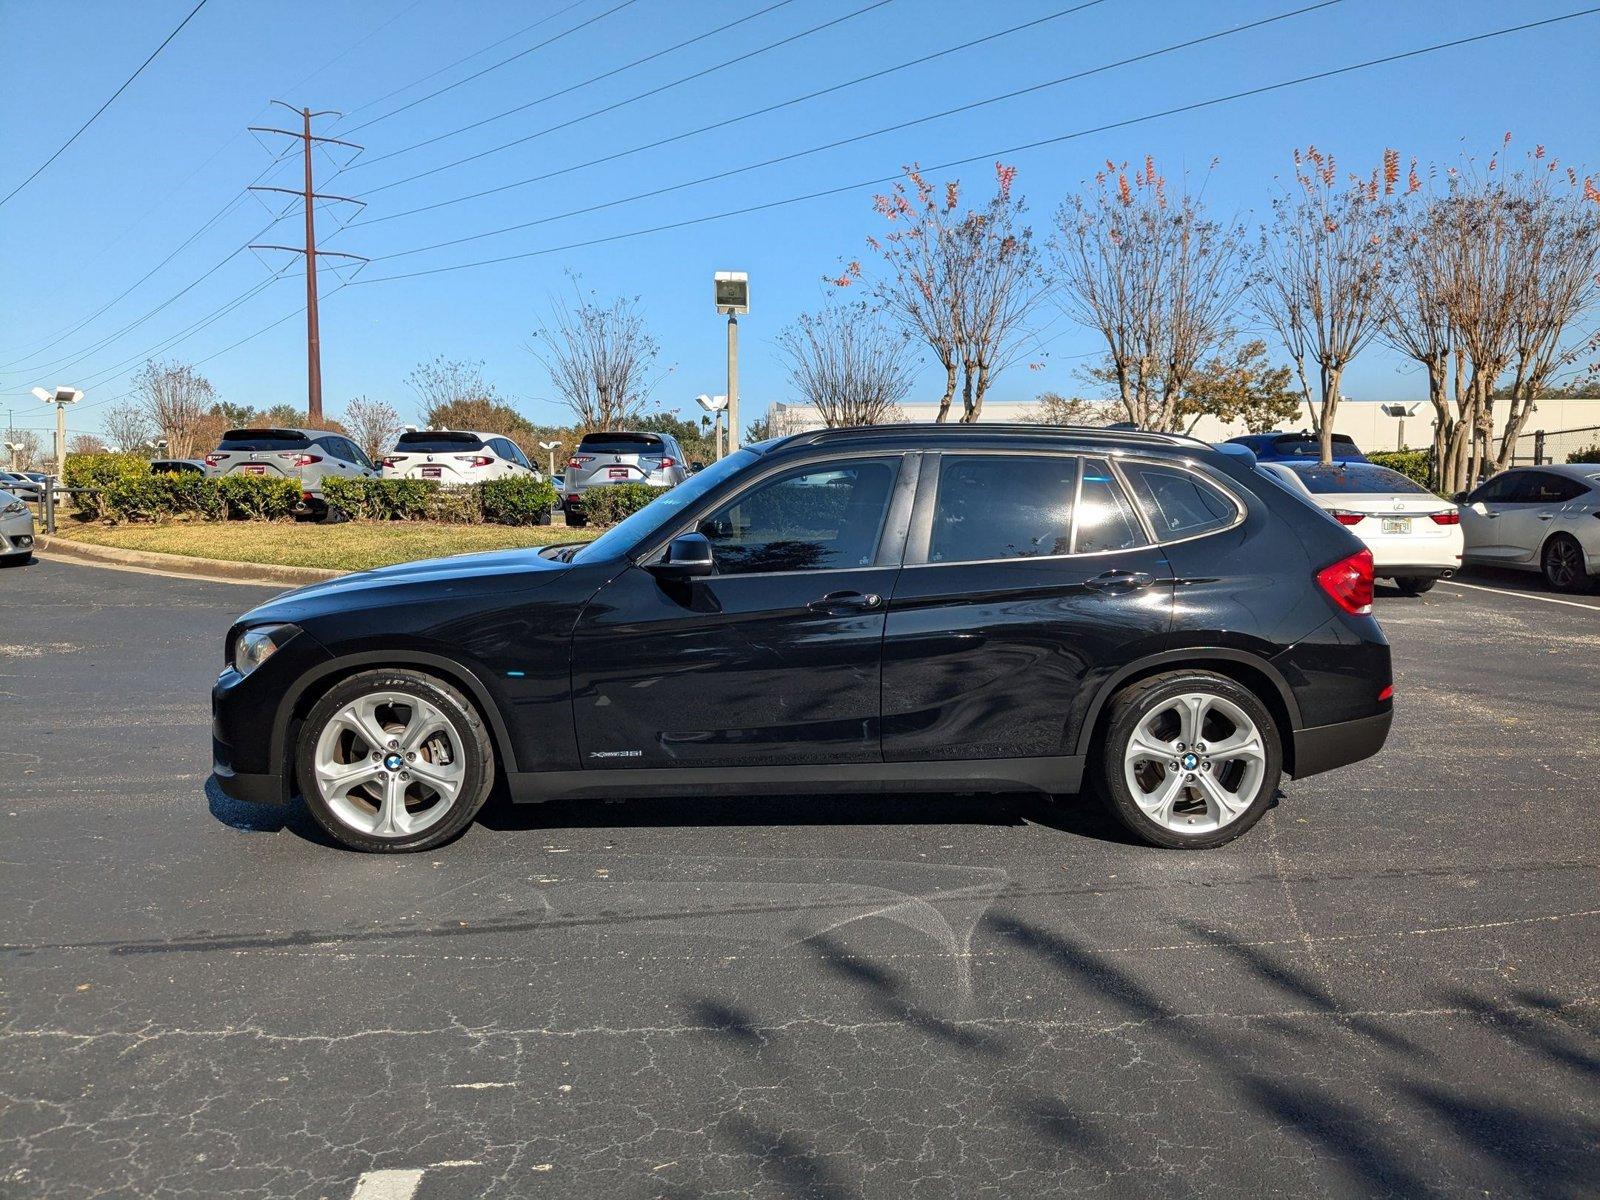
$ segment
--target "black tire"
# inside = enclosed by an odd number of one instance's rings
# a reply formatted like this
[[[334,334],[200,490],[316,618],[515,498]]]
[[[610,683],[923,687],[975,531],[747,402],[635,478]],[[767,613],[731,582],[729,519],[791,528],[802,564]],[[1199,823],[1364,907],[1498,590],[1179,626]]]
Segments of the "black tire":
[[[1541,552],[1541,570],[1547,584],[1554,590],[1564,592],[1578,592],[1584,590],[1588,582],[1582,545],[1568,534],[1557,534],[1546,542]]]
[[[570,509],[565,511],[565,517],[567,526],[573,528],[581,528],[587,526],[587,518],[585,514],[574,512]]]
[[[1419,596],[1431,590],[1438,581],[1434,578],[1401,578],[1394,581],[1402,594],[1414,597]]]
[[[1281,733],[1269,709],[1253,692],[1230,678],[1200,669],[1163,673],[1134,683],[1113,698],[1105,728],[1107,733],[1097,751],[1092,777],[1095,787],[1120,822],[1139,840],[1160,848],[1198,850],[1224,845],[1247,832],[1273,803],[1282,775]],[[1206,693],[1232,703],[1255,723],[1265,750],[1265,762],[1256,793],[1245,811],[1217,829],[1194,834],[1177,833],[1147,816],[1136,800],[1124,773],[1123,762],[1129,741],[1140,722],[1171,698],[1188,693]]]
[[[8,555],[0,559],[0,568],[19,567],[31,562],[34,557],[30,554],[21,554],[17,555]]]
[[[472,823],[494,785],[496,765],[491,735],[474,705],[454,686],[425,672],[399,669],[365,671],[339,682],[313,706],[300,730],[295,759],[299,785],[313,818],[334,840],[351,849],[380,853],[403,853],[431,849],[455,838]],[[460,791],[453,805],[436,823],[411,836],[378,836],[358,829],[340,817],[321,792],[314,763],[319,738],[332,717],[354,701],[377,692],[390,692],[419,697],[440,710],[452,725],[464,770]]]

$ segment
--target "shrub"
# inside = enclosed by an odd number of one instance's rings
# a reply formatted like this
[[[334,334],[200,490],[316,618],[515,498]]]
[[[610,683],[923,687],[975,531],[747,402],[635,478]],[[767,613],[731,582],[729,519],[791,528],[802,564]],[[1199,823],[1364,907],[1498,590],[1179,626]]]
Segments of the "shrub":
[[[214,481],[226,516],[235,519],[281,519],[289,516],[300,497],[301,488],[299,480],[245,475],[228,475]]]
[[[1383,466],[1402,474],[1426,487],[1429,482],[1429,460],[1432,452],[1425,450],[1404,450],[1402,451],[1378,451],[1368,452],[1366,456],[1372,463]]]
[[[150,477],[150,462],[139,454],[123,452],[103,452],[90,454],[69,454],[66,458],[63,484],[69,488],[107,489],[123,481]],[[97,494],[80,495],[73,499],[81,512],[102,519],[108,515],[107,495],[102,491]]]
[[[506,525],[549,525],[551,518],[551,511],[556,499],[554,486],[544,480],[530,477],[514,477],[487,481],[475,487],[480,497],[483,519],[488,522]]]
[[[352,517],[373,520],[404,520],[425,519],[433,516],[440,487],[431,481],[408,479],[354,479],[324,478],[322,486],[323,499],[331,506],[342,510]]]
[[[588,490],[583,494],[583,508],[588,519],[596,524],[609,525],[621,521],[644,507],[663,493],[661,489],[638,483],[605,484]]]
[[[1575,452],[1568,456],[1567,460],[1568,464],[1579,464],[1600,463],[1600,443]]]
[[[223,515],[224,504],[218,482],[192,474],[134,476],[112,483],[100,495],[103,516],[119,522],[154,521],[180,516],[216,519]]]
[[[438,489],[433,499],[431,519],[441,522],[459,524],[479,524],[484,520],[480,493],[476,487],[466,488]]]

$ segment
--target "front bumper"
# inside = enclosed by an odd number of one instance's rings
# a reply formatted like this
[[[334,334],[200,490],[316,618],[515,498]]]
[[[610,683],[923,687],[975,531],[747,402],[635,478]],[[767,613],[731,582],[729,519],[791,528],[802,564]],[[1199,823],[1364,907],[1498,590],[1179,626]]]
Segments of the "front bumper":
[[[1372,716],[1294,731],[1294,766],[1293,777],[1297,779],[1345,766],[1375,755],[1384,745],[1392,723],[1393,713],[1391,708]]]

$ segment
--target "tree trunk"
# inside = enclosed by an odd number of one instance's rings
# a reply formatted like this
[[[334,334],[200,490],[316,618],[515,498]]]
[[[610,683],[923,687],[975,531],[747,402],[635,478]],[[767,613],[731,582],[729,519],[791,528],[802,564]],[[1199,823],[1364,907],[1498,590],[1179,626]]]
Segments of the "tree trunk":
[[[1322,392],[1318,429],[1320,444],[1320,457],[1322,464],[1327,465],[1333,463],[1332,443],[1335,416],[1339,399],[1339,387],[1343,369],[1324,363],[1320,372]]]
[[[1432,458],[1429,465],[1429,482],[1434,491],[1445,490],[1445,455],[1451,419],[1447,391],[1447,358],[1430,361],[1427,365],[1429,381],[1429,401],[1434,410]]]
[[[976,423],[980,419],[985,397],[989,386],[989,370],[986,362],[979,360],[976,386],[970,402],[966,418],[969,423]]]
[[[946,386],[940,402],[938,414],[935,420],[939,423],[946,423],[957,385],[957,368],[953,358],[945,361],[947,377]]]

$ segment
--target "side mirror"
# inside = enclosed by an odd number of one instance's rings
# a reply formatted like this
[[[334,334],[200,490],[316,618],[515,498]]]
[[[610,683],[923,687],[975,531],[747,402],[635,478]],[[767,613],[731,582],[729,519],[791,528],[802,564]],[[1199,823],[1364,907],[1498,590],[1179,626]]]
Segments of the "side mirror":
[[[669,545],[663,558],[647,568],[660,580],[684,580],[712,575],[715,565],[712,545],[705,536],[697,532],[690,532],[675,538]]]
[[[692,474],[697,473],[705,469],[705,463],[698,461],[691,461],[689,469],[689,473]]]
[[[1453,503],[1460,505],[1467,503],[1468,499],[1469,493],[1465,491],[1458,491],[1450,497]]]

